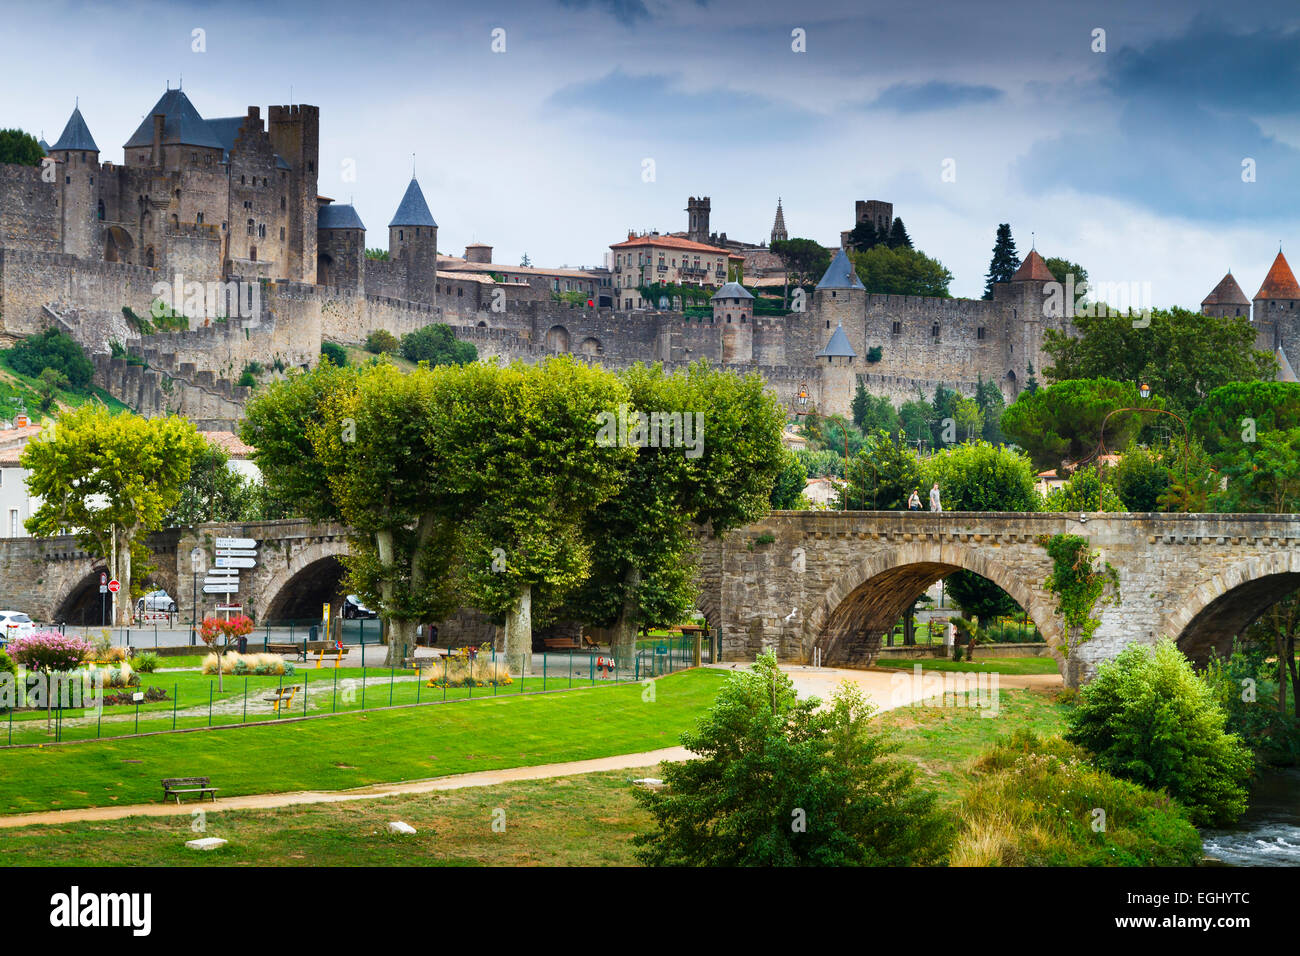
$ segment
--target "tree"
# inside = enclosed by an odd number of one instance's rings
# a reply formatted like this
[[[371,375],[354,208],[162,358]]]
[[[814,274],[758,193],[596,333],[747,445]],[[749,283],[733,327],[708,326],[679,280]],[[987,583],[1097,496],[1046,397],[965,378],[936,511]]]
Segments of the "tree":
[[[935,418],[934,408],[922,397],[902,403],[898,412],[900,431],[905,441],[912,442],[924,441],[928,444],[933,442],[932,431],[932,424]]]
[[[986,284],[982,299],[991,301],[995,284],[1010,281],[1021,264],[1020,258],[1017,253],[1014,240],[1008,223],[1001,223],[998,227],[989,268],[986,277]]]
[[[909,495],[920,485],[920,473],[915,453],[881,429],[868,436],[865,445],[850,461],[847,483],[840,494],[847,497],[847,508],[855,510],[892,510],[905,508]]]
[[[802,286],[818,280],[830,265],[831,253],[819,243],[813,240],[804,238],[793,238],[786,240],[775,240],[770,247],[770,251],[780,259],[784,267],[788,284]]]
[[[1072,336],[1051,328],[1044,332],[1043,350],[1054,363],[1042,371],[1050,383],[1081,379],[1104,378],[1136,385],[1145,381],[1170,411],[1186,416],[1217,388],[1229,383],[1275,378],[1277,365],[1273,355],[1255,348],[1256,331],[1248,316],[1217,317],[1175,308],[1168,310],[1154,309],[1141,321],[1115,310],[1100,310],[1098,315],[1082,314],[1073,319],[1080,335]]]
[[[37,631],[25,637],[17,637],[8,643],[7,649],[13,660],[22,665],[29,671],[43,675],[45,687],[41,690],[46,699],[48,723],[55,698],[59,696],[55,675],[72,673],[93,649],[93,645],[78,637],[51,631]]]
[[[45,369],[54,369],[66,377],[69,387],[79,391],[87,390],[93,377],[94,367],[81,345],[69,336],[50,326],[42,332],[27,337],[19,342],[7,353],[6,360],[10,367],[24,375],[38,378]]]
[[[218,679],[218,692],[223,692],[223,675],[222,656],[238,645],[239,638],[246,636],[253,631],[253,621],[245,615],[240,614],[228,619],[214,618],[205,618],[200,627],[199,635],[204,644],[212,651],[216,659],[216,668]]]
[[[665,376],[661,367],[633,366],[620,376],[629,393],[626,435],[634,453],[623,472],[618,490],[590,512],[584,536],[593,549],[590,574],[568,605],[582,619],[611,630],[611,648],[620,667],[633,664],[636,633],[647,625],[672,625],[683,619],[697,596],[694,579],[684,571],[695,567],[698,526],[708,525],[716,536],[760,517],[773,507],[793,507],[804,489],[803,467],[780,445],[784,416],[757,373],[742,377],[700,361],[680,372]],[[695,411],[694,443],[669,442],[655,425]],[[648,427],[647,441],[636,440],[636,430]],[[778,481],[784,501],[776,503]]]
[[[925,486],[939,482],[946,511],[1037,511],[1039,507],[1032,463],[1023,453],[1003,447],[994,447],[983,441],[952,446],[921,460],[921,477]]]
[[[889,248],[896,249],[902,248],[911,249],[913,248],[912,242],[900,217],[896,217],[891,225],[886,242]]]
[[[1095,467],[1090,466],[1076,470],[1064,485],[1049,492],[1045,497],[1042,510],[1047,512],[1070,513],[1091,512],[1124,512],[1129,510],[1111,485],[1103,483]]]
[[[1067,276],[1074,275],[1073,284],[1076,289],[1081,288],[1088,278],[1088,272],[1081,266],[1064,258],[1056,257],[1050,257],[1043,260],[1046,266],[1058,283],[1066,284]]]
[[[1063,461],[1077,462],[1098,449],[1102,438],[1101,426],[1105,422],[1105,440],[1108,448],[1122,448],[1139,433],[1144,423],[1144,415],[1137,411],[1112,413],[1125,408],[1164,408],[1164,400],[1157,396],[1142,400],[1134,384],[1103,378],[1084,380],[1066,380],[1032,393],[1022,392],[1002,416],[1001,427],[1005,434],[1027,451],[1038,468],[1061,467]]]
[[[864,251],[886,240],[887,236],[880,236],[870,218],[865,218],[856,224],[849,234],[848,241],[849,248],[859,252]]]
[[[732,674],[696,730],[683,734],[683,744],[700,758],[663,764],[663,791],[636,791],[636,799],[654,818],[655,830],[634,838],[640,861],[652,866],[809,866],[924,865],[942,862],[951,833],[932,796],[916,786],[913,766],[890,756],[898,749],[872,723],[874,708],[855,684],[844,682],[824,709],[817,698],[801,699],[770,653],[764,655],[746,672]]]
[[[1216,510],[1239,512],[1295,513],[1300,510],[1300,426],[1284,430],[1271,430],[1258,433],[1254,442],[1241,444],[1236,450],[1221,452],[1216,459],[1223,476],[1227,478],[1227,487],[1215,495]]]
[[[784,450],[782,457],[784,463],[773,485],[770,498],[771,508],[775,510],[798,510],[803,496],[803,491],[808,479],[808,474],[800,457],[794,451]]]
[[[53,405],[59,389],[69,386],[69,381],[65,373],[54,368],[45,368],[38,377],[39,408],[43,412],[48,412]]]
[[[930,404],[933,411],[930,437],[935,447],[952,444],[957,437],[956,428],[956,412],[958,403],[963,399],[960,393],[940,383],[936,386],[933,400]]]
[[[944,587],[947,594],[966,614],[983,622],[989,622],[1015,613],[1019,608],[1017,602],[1000,587],[993,582],[973,572],[962,569],[949,574],[944,580]]]
[[[368,334],[364,347],[369,352],[376,354],[388,354],[398,351],[399,341],[393,333],[384,329],[375,329]]]
[[[851,408],[854,425],[866,434],[881,429],[896,435],[899,430],[899,415],[889,398],[885,396],[873,396],[867,392],[863,383],[859,380]]]
[[[967,441],[981,437],[984,424],[984,412],[977,402],[973,399],[963,397],[958,400],[953,409],[954,422],[959,432]]]
[[[321,344],[321,355],[326,358],[334,365],[341,368],[348,365],[348,358],[345,349],[340,345],[333,342],[323,341]]]
[[[432,366],[451,364],[463,365],[477,360],[477,349],[473,343],[457,340],[450,326],[443,324],[433,324],[403,335],[400,341],[400,354],[411,362],[427,362]]]
[[[30,134],[15,128],[0,130],[0,164],[8,164],[32,166],[41,166],[45,155],[37,139]]]
[[[1225,826],[1235,822],[1246,809],[1253,759],[1242,739],[1225,731],[1225,716],[1209,686],[1195,672],[1175,644],[1166,637],[1154,646],[1130,645],[1111,662],[1102,664],[1094,680],[1082,689],[1078,706],[1066,716],[1070,728],[1065,738],[1092,752],[1097,766],[1114,775],[1153,789],[1162,788],[1189,809],[1194,826]]]
[[[259,498],[254,484],[229,467],[229,457],[224,450],[205,440],[201,449],[194,457],[189,477],[182,488],[180,498],[163,519],[163,527],[180,527],[215,521],[252,521],[262,519]]]
[[[1024,391],[1030,394],[1036,393],[1040,387],[1032,362],[1027,362],[1027,376]]]
[[[992,444],[1002,444],[1006,441],[1000,424],[1005,408],[1005,400],[1001,390],[994,381],[984,381],[980,376],[974,398],[982,415],[982,425],[981,438]]]
[[[1244,381],[1228,383],[1212,390],[1196,408],[1189,420],[1190,428],[1204,443],[1207,452],[1214,456],[1225,451],[1234,452],[1255,438],[1259,432],[1300,427],[1300,383],[1272,381]]]
[[[858,275],[868,293],[908,295],[946,298],[950,297],[948,289],[953,277],[940,261],[930,258],[920,251],[907,246],[891,247],[885,244],[878,244],[866,250],[849,254]]]
[[[94,556],[116,560],[109,572],[123,584],[126,595],[137,596],[136,579],[144,579],[149,554],[144,537],[162,527],[165,515],[176,505],[205,442],[190,422],[177,416],[149,419],[125,411],[114,415],[101,406],[88,404],[59,416],[55,428],[48,428],[26,446],[20,464],[30,472],[27,483],[30,494],[43,500],[25,526],[33,535],[46,536],[76,532],[83,547]],[[128,624],[133,600],[115,600],[115,626]]]
[[[1142,513],[1159,511],[1159,498],[1167,493],[1171,485],[1170,470],[1166,462],[1166,455],[1130,442],[1117,464],[1107,470],[1106,478],[1130,511]]]

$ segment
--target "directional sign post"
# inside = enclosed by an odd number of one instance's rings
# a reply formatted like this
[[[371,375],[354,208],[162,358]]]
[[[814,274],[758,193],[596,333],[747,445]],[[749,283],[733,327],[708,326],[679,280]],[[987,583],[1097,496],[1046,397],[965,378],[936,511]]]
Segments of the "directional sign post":
[[[253,568],[256,564],[255,558],[249,557],[234,557],[216,556],[214,565],[218,568]]]
[[[254,539],[246,538],[229,538],[217,537],[214,542],[215,549],[225,549],[229,548],[242,549],[251,549],[256,548],[258,542]]]

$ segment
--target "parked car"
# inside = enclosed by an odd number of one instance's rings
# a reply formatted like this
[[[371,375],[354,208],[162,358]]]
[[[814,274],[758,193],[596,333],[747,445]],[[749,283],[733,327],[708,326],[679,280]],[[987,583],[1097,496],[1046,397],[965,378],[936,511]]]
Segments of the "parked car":
[[[357,595],[348,595],[343,603],[342,614],[345,619],[374,619],[378,617],[378,613],[363,605]]]
[[[22,612],[10,610],[0,611],[0,648],[14,638],[30,636],[35,630],[34,623],[28,615]]]
[[[163,590],[156,590],[145,595],[139,602],[139,609],[141,613],[147,612],[176,614],[177,606],[174,600]]]

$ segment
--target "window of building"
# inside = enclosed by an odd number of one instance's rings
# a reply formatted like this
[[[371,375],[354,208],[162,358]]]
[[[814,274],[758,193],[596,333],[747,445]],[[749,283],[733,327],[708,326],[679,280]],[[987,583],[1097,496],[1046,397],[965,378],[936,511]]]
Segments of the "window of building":
[[[254,228],[255,224],[253,219],[247,219],[247,235],[251,236],[254,235]]]
[[[404,239],[404,234],[402,230],[399,230],[399,241],[403,241]]]
[[[266,233],[266,229],[264,224],[258,224],[258,238],[265,238]]]
[[[257,250],[255,246],[250,246],[250,250],[249,257],[251,261],[257,261]]]
[[[100,200],[97,205],[97,218],[101,221],[105,219],[105,206],[102,200]]]
[[[280,227],[279,233],[279,237],[282,242],[285,238],[285,227]]]
[[[65,185],[70,185],[71,181],[70,176],[65,176]]]
[[[282,196],[280,199],[280,208],[282,211],[286,209],[286,198]]]
[[[9,514],[9,537],[19,537],[18,522],[19,513],[17,509],[10,509]]]
[[[457,292],[458,297],[463,297],[463,288],[458,287]]]
[[[196,223],[201,224],[204,222],[204,215],[201,211],[196,214]]]
[[[932,337],[937,339],[940,334],[940,327],[937,323],[932,325],[932,329],[931,333]]]
[[[977,340],[984,340],[985,336],[985,327],[977,327]]]
[[[902,328],[902,323],[899,321],[894,321],[892,324],[892,334],[901,334]]]

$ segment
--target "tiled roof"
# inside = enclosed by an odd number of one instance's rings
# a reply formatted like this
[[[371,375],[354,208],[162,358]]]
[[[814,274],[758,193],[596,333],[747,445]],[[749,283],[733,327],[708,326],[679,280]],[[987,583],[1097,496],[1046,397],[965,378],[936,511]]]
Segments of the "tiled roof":
[[[1044,260],[1035,250],[1031,250],[1013,276],[1011,281],[1022,281],[1026,280],[1056,282],[1055,277],[1047,267]]]
[[[1255,298],[1260,299],[1300,299],[1300,287],[1283,254],[1280,250]]]
[[[728,250],[668,235],[647,235],[643,236],[632,237],[622,242],[610,245],[610,249],[644,246],[653,246],[715,254],[730,255]]]
[[[842,247],[837,252],[830,265],[816,286],[817,290],[848,289],[865,291],[865,287],[857,275],[853,265]]]
[[[100,151],[90,133],[79,108],[75,108],[58,140],[48,151],[57,150]]]
[[[407,227],[411,226],[436,228],[438,224],[434,220],[418,183],[413,176],[389,226]]]
[[[1238,305],[1247,306],[1251,304],[1230,271],[1224,277],[1206,297],[1202,302],[1202,306],[1215,305]]]
[[[234,433],[227,431],[205,431],[200,433],[212,444],[224,451],[230,457],[236,459],[245,459],[250,458],[256,449],[246,444]]]
[[[223,145],[209,124],[205,121],[182,91],[178,89],[169,89],[148,113],[142,123],[124,146],[128,149],[152,146],[153,137],[153,115],[161,113],[164,117],[162,143],[170,145],[182,145],[222,149]]]
[[[569,268],[551,268],[531,266],[524,266],[471,262],[461,257],[438,255],[439,272],[445,268],[464,272],[485,273],[494,272],[499,274],[553,276],[592,279],[597,278],[591,271]]]
[[[354,207],[349,204],[338,204],[330,203],[319,207],[317,229],[355,229],[364,230],[365,227]]]

